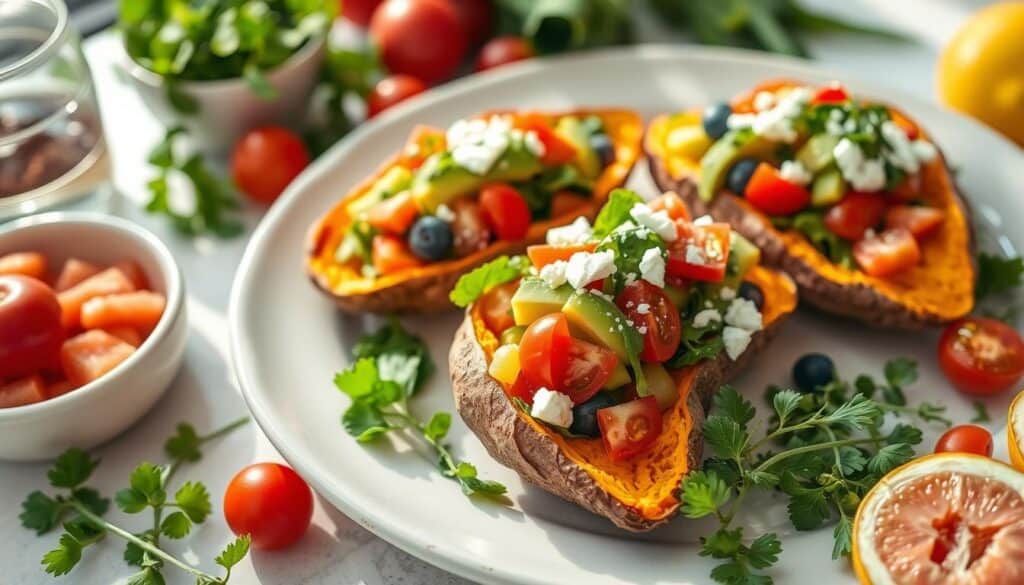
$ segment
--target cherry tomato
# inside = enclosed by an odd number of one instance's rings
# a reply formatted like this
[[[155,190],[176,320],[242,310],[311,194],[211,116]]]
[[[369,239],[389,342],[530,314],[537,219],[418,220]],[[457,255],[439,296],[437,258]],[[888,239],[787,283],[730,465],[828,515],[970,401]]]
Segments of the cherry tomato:
[[[570,163],[576,159],[576,147],[553,130],[545,118],[538,116],[526,116],[519,118],[516,122],[516,126],[525,132],[534,132],[544,148],[544,153],[541,158],[542,163],[549,166],[555,166]]]
[[[936,453],[945,452],[968,453],[991,457],[993,450],[993,438],[990,432],[984,428],[973,424],[967,424],[951,427],[938,439],[935,448]]]
[[[284,548],[298,541],[310,526],[313,510],[313,493],[305,481],[288,466],[275,463],[257,463],[244,468],[236,474],[227,487],[224,496],[224,515],[229,526],[236,535],[250,534],[254,549],[271,550]]]
[[[531,382],[528,376],[524,375],[521,370],[512,386],[507,393],[512,397],[521,399],[528,404],[532,405],[534,396],[540,386]]]
[[[387,0],[374,13],[370,27],[372,36],[377,42],[382,62],[393,74],[408,74],[431,84],[446,80],[453,75],[463,59],[467,46],[466,34],[458,12],[453,5],[445,0]]]
[[[618,461],[630,458],[648,448],[655,441],[662,431],[662,415],[656,399],[653,395],[642,398],[597,411],[598,422],[606,450],[612,460]]]
[[[673,278],[714,282],[721,282],[725,276],[730,244],[730,226],[724,223],[716,223],[702,226],[684,225],[683,232],[689,234],[674,241],[669,249],[666,273]]]
[[[469,46],[476,46],[490,36],[495,24],[493,7],[490,0],[446,0],[453,6],[457,12]]]
[[[479,72],[514,62],[528,59],[534,57],[534,50],[528,41],[520,36],[509,36],[496,37],[487,42],[481,49],[475,65],[475,70]]]
[[[511,299],[518,288],[518,280],[494,287],[481,297],[482,316],[487,327],[497,335],[515,325],[511,307]]]
[[[887,228],[904,228],[911,232],[915,238],[921,239],[936,231],[942,224],[945,218],[945,214],[943,210],[931,207],[921,206],[898,205],[889,208],[885,214],[885,224]]]
[[[618,361],[617,357],[614,352],[606,348],[580,340],[572,339],[569,347],[567,367],[563,378],[556,381],[555,389],[568,395],[572,400],[574,404],[581,404],[587,401],[602,388],[609,378]]]
[[[886,230],[870,238],[866,238],[856,242],[853,248],[853,256],[861,270],[871,276],[884,277],[892,275],[912,267],[920,261],[921,254],[919,246],[913,236],[908,230],[900,228]]]
[[[272,203],[298,174],[307,167],[310,161],[309,153],[300,138],[292,132],[284,128],[273,126],[268,126],[250,131],[235,145],[232,157],[232,172],[234,181],[240,190],[254,200],[266,204]]]
[[[359,26],[365,28],[369,25],[374,12],[383,0],[344,0],[341,12],[341,16]]]
[[[824,219],[826,227],[835,234],[845,239],[853,241],[861,239],[867,230],[873,228],[879,224],[885,212],[886,204],[884,199],[880,194],[874,193],[851,192],[826,212]]]
[[[403,191],[374,205],[367,210],[365,218],[368,223],[374,227],[385,232],[396,234],[404,234],[419,215],[419,209],[410,191]]]
[[[378,234],[372,239],[371,259],[375,270],[382,275],[391,274],[406,269],[422,266],[423,262],[411,252],[404,238],[392,235]]]
[[[398,74],[383,78],[376,83],[367,98],[367,116],[371,118],[402,101],[426,91],[427,87],[422,81],[410,75]]]
[[[592,252],[596,249],[597,241],[588,243],[566,246],[538,245],[532,245],[527,248],[527,254],[534,266],[539,269],[547,265],[560,260],[567,261],[577,252]]]
[[[486,248],[491,239],[491,230],[488,226],[481,205],[477,202],[470,198],[461,198],[451,203],[450,207],[455,217],[452,222],[453,242],[453,248],[456,256],[461,258],[470,255]]]
[[[502,183],[493,183],[483,187],[480,194],[480,205],[486,222],[501,240],[520,240],[526,236],[531,222],[531,214],[526,202],[518,190],[510,185]]]
[[[649,207],[654,211],[665,210],[668,216],[675,221],[681,220],[690,221],[690,213],[684,201],[675,192],[668,192],[648,202]]]
[[[644,333],[644,345],[640,356],[643,361],[650,363],[660,363],[670,359],[677,349],[681,338],[681,322],[679,312],[662,288],[656,286],[644,280],[638,280],[626,286],[616,299],[616,304],[633,324]]]
[[[803,187],[783,179],[778,169],[767,163],[760,163],[751,177],[746,188],[745,197],[751,205],[768,215],[788,216],[805,208],[810,202],[810,193]]]
[[[33,373],[38,370],[56,365],[60,348],[65,336],[61,321],[61,307],[54,292],[42,282],[30,277],[18,275],[0,276],[0,380],[12,378]]]
[[[847,101],[851,98],[845,88],[838,82],[833,82],[828,85],[821,88],[815,93],[812,99],[812,103],[817,104],[839,104]]]
[[[939,363],[946,376],[959,390],[972,395],[989,395],[998,393],[1016,384],[1024,373],[1024,342],[1016,330],[1002,322],[992,319],[977,317],[971,317],[949,324],[939,342]]]
[[[569,348],[572,343],[566,317],[560,312],[546,315],[533,322],[524,333],[519,345],[522,372],[531,383],[551,389],[557,388],[556,382],[564,379],[569,357]]]

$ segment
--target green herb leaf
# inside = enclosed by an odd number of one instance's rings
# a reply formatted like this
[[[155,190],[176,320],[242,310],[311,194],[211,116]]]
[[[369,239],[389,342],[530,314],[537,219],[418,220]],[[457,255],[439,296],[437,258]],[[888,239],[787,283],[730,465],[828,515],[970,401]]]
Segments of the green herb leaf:
[[[1021,257],[1006,258],[982,252],[977,256],[978,272],[975,293],[975,298],[980,299],[993,294],[997,294],[1020,286],[1024,277],[1024,261]]]
[[[681,483],[681,513],[688,518],[700,518],[717,512],[731,497],[731,490],[721,478],[711,471],[694,471],[687,475]]]
[[[483,480],[478,477],[478,473],[476,467],[469,463],[465,462],[461,462],[457,466],[453,475],[459,482],[463,492],[466,496],[477,494],[492,496],[499,496],[504,494],[508,490],[505,486],[498,482],[490,480]]]
[[[131,489],[137,492],[147,499],[148,503],[152,505],[159,505],[163,504],[166,498],[166,494],[163,488],[163,468],[157,466],[147,462],[144,462],[136,467],[130,475],[129,482]]]
[[[184,538],[191,531],[192,523],[184,512],[176,511],[164,517],[160,527],[161,533],[173,539],[177,539]]]
[[[238,537],[226,546],[220,554],[216,557],[215,562],[222,567],[229,570],[240,562],[248,553],[251,542],[251,538],[248,534]]]
[[[401,385],[405,390],[406,395],[411,396],[422,387],[434,370],[434,364],[426,344],[418,337],[407,332],[393,316],[388,319],[388,324],[371,334],[361,337],[354,346],[352,351],[356,358],[375,358],[380,378],[393,381]]]
[[[436,443],[442,440],[448,433],[451,423],[451,414],[444,412],[437,412],[432,417],[428,423],[424,428],[424,434],[428,440]]]
[[[909,444],[903,443],[894,443],[882,447],[868,460],[867,465],[868,470],[875,474],[883,475],[895,468],[907,462],[914,457],[914,450]]]
[[[87,481],[100,461],[93,458],[84,450],[77,448],[71,448],[62,453],[56,460],[47,475],[51,485],[60,488],[76,488]]]
[[[747,557],[751,566],[757,569],[764,569],[773,565],[778,561],[778,557],[782,550],[782,546],[777,536],[773,532],[759,536],[750,545]]]
[[[175,503],[188,518],[193,522],[198,523],[202,523],[211,512],[212,508],[208,491],[203,483],[190,481],[182,485],[175,494]]]
[[[517,256],[510,258],[506,256],[501,256],[460,277],[450,295],[450,299],[456,306],[466,307],[492,288],[512,281],[526,274],[529,267],[529,261],[524,256]]]
[[[37,490],[30,493],[22,503],[22,511],[19,517],[22,526],[28,529],[36,531],[37,534],[41,535],[50,530],[57,524],[64,509],[63,505],[45,494]]]
[[[256,95],[262,99],[268,101],[276,99],[278,92],[269,82],[261,69],[256,64],[247,64],[243,69],[243,77]]]
[[[134,514],[143,511],[148,505],[148,499],[145,494],[132,488],[125,488],[116,492],[115,497],[115,502],[119,509],[128,514]]]
[[[643,203],[644,199],[638,194],[633,191],[625,189],[615,189],[610,194],[608,200],[598,214],[593,225],[593,236],[598,239],[603,238],[631,218],[630,210],[637,203]]]
[[[975,415],[970,422],[975,423],[980,423],[991,422],[991,419],[989,415],[985,404],[977,400],[972,403],[972,405],[975,411]]]
[[[884,374],[887,381],[891,386],[898,388],[902,388],[914,383],[918,379],[917,365],[916,361],[908,358],[897,358],[886,362],[884,369]]]
[[[741,427],[739,423],[725,416],[716,414],[708,417],[705,421],[704,426],[705,442],[712,449],[716,456],[725,459],[735,459],[741,456],[749,438],[748,433]]]
[[[73,537],[69,534],[62,534],[59,539],[59,543],[58,547],[46,553],[42,559],[42,563],[46,572],[55,576],[60,576],[69,573],[80,560],[82,551],[82,545]]]
[[[840,518],[833,531],[834,544],[832,553],[832,557],[835,561],[844,556],[849,555],[852,549],[852,522],[847,516],[843,515]]]
[[[799,408],[803,396],[799,393],[793,390],[782,390],[775,394],[772,399],[773,408],[779,420],[778,424],[780,428],[784,426],[791,414]]]
[[[738,423],[741,427],[745,429],[747,425],[755,416],[755,409],[752,403],[744,397],[730,385],[723,385],[713,398],[713,408],[718,412]]]
[[[165,585],[165,581],[159,570],[153,567],[144,567],[142,570],[128,578],[124,585]]]
[[[887,444],[896,444],[903,443],[909,445],[915,445],[921,443],[922,439],[922,432],[919,428],[904,424],[896,424],[886,439]]]
[[[192,462],[198,461],[201,457],[201,453],[200,449],[201,441],[195,430],[190,424],[184,423],[179,423],[176,428],[176,433],[165,442],[164,451],[170,459]]]

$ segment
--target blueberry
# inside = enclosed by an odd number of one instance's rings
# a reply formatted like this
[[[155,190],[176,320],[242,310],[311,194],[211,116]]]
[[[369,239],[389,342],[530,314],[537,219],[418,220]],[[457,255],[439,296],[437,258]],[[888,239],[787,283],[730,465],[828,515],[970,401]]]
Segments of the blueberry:
[[[764,304],[764,296],[762,291],[758,285],[747,281],[745,281],[740,284],[738,291],[739,297],[752,301],[759,311],[762,309]]]
[[[573,408],[573,421],[569,429],[570,433],[591,437],[600,437],[600,431],[596,415],[598,410],[617,405],[619,401],[614,392],[600,391],[588,401]]]
[[[435,216],[422,216],[415,222],[408,236],[409,245],[414,254],[421,259],[429,261],[436,261],[445,257],[452,245],[453,238],[451,229],[447,223]]]
[[[812,392],[829,383],[835,379],[835,367],[833,362],[828,356],[818,353],[810,353],[801,357],[795,362],[792,372],[793,379],[797,387],[804,392]]]
[[[725,102],[722,102],[706,107],[703,113],[702,120],[704,131],[712,140],[716,140],[724,136],[728,129],[728,118],[732,114],[732,110],[729,104]]]
[[[727,174],[726,183],[728,189],[737,195],[742,196],[744,195],[746,187],[759,164],[758,160],[750,158],[743,158],[736,162]]]
[[[609,136],[602,132],[600,133],[592,134],[589,139],[589,145],[597,154],[601,161],[603,167],[607,167],[615,161],[615,151],[614,146]]]

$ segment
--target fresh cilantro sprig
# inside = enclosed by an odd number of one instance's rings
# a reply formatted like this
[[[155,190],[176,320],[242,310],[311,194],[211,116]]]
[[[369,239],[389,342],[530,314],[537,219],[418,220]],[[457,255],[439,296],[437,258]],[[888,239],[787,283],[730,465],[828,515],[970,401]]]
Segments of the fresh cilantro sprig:
[[[195,526],[204,522],[212,510],[208,489],[200,482],[185,482],[170,496],[169,483],[182,464],[199,460],[203,445],[249,422],[247,416],[205,436],[199,436],[191,426],[183,423],[165,444],[164,449],[171,462],[162,466],[143,461],[129,476],[129,486],[117,492],[114,501],[124,513],[135,514],[151,509],[153,521],[152,527],[140,533],[133,533],[104,519],[110,500],[86,484],[100,462],[82,449],[72,448],[59,455],[47,475],[51,486],[60,490],[52,495],[35,490],[22,502],[21,525],[42,535],[60,525],[64,529],[55,548],[44,555],[42,563],[46,572],[55,576],[67,575],[80,562],[84,549],[112,534],[126,541],[124,560],[139,570],[127,581],[133,585],[159,585],[164,583],[162,571],[168,563],[194,576],[198,585],[227,584],[232,569],[247,553],[250,541],[248,536],[239,537],[227,546],[214,561],[224,569],[224,576],[215,576],[195,568],[160,548],[160,536],[177,539],[186,537]]]
[[[352,403],[342,416],[342,424],[346,431],[360,443],[368,443],[383,435],[394,432],[406,432],[418,437],[434,451],[439,468],[444,476],[457,481],[465,495],[500,496],[506,492],[505,486],[497,482],[481,479],[472,463],[456,460],[445,442],[451,423],[451,414],[436,411],[426,423],[416,417],[410,408],[409,399],[425,382],[434,369],[430,354],[421,339],[405,331],[393,317],[383,328],[362,338],[352,349],[356,362],[349,368],[336,374],[334,381],[336,387],[351,398]]]
[[[478,267],[460,278],[450,294],[450,299],[456,306],[467,307],[485,293],[495,287],[512,281],[526,274],[529,268],[529,262],[525,256],[501,256]]]
[[[1007,258],[983,252],[977,256],[978,272],[975,293],[976,299],[981,299],[987,296],[1007,291],[1020,286],[1024,277],[1024,260],[1019,257]]]

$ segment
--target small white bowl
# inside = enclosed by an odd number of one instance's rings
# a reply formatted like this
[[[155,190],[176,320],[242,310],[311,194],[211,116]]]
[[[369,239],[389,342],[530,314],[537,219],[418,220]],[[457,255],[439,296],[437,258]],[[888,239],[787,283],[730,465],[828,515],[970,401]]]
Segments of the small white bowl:
[[[47,255],[52,267],[60,267],[66,259],[73,256],[101,265],[128,259],[136,261],[146,275],[153,290],[165,294],[167,301],[166,308],[155,329],[133,355],[102,377],[73,391],[39,403],[0,410],[0,459],[22,461],[51,459],[72,446],[88,449],[108,440],[125,430],[143,416],[165,392],[181,366],[188,332],[184,284],[180,270],[166,246],[156,236],[128,220],[96,213],[72,212],[53,212],[20,219],[0,226],[0,256],[17,251],[38,251]]]
[[[215,154],[227,153],[248,130],[270,124],[296,126],[305,117],[309,100],[319,78],[320,68],[325,56],[325,39],[322,37],[311,39],[285,62],[265,73],[268,84],[276,90],[277,96],[271,100],[264,99],[255,94],[243,78],[203,81],[181,81],[176,83],[177,88],[194,99],[200,109],[195,114],[183,115],[170,104],[162,76],[143,67],[126,55],[127,69],[137,91],[148,108],[166,126],[182,125],[188,130],[196,145],[208,152]]]

